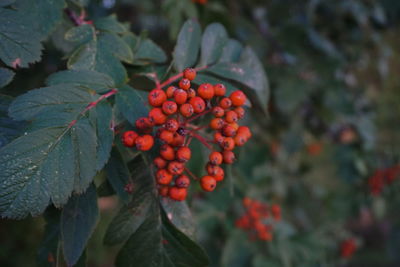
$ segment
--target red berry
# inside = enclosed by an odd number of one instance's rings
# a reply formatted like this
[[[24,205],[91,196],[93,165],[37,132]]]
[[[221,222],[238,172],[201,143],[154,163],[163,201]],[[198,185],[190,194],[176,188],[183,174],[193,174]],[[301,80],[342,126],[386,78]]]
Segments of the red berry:
[[[175,183],[176,186],[180,188],[185,188],[189,187],[190,183],[190,178],[189,180],[188,176],[184,175],[180,175],[180,176],[176,178]]]
[[[231,110],[226,112],[225,117],[226,122],[230,123],[237,122],[238,120],[238,116],[236,112]]]
[[[176,103],[180,105],[186,103],[187,99],[187,92],[181,89],[177,89],[176,91],[175,89],[174,95],[174,99]]]
[[[160,153],[161,157],[165,159],[166,160],[171,161],[175,159],[175,152],[172,146],[168,145],[169,144],[165,144],[160,147]]]
[[[242,134],[238,134],[234,137],[235,145],[238,146],[242,146],[247,142],[247,138]]]
[[[218,106],[217,106],[213,108],[212,111],[212,112],[215,117],[219,118],[223,117],[225,113],[224,109]]]
[[[138,134],[134,131],[127,131],[123,133],[121,140],[124,146],[129,147],[133,147],[135,145],[135,141],[138,136]]]
[[[194,97],[190,99],[189,102],[193,107],[195,113],[200,113],[204,111],[206,107],[206,105],[204,101],[201,97]]]
[[[223,135],[228,137],[232,137],[236,135],[236,131],[234,127],[228,124],[226,125],[222,128],[222,133]]]
[[[218,130],[223,128],[225,124],[224,120],[220,118],[213,118],[210,122],[209,126],[211,126],[209,127],[215,130]]]
[[[186,162],[190,160],[191,156],[191,151],[189,147],[181,147],[177,150],[176,155],[176,159],[181,162]]]
[[[214,190],[216,186],[216,179],[211,176],[203,176],[200,180],[200,182],[201,186],[204,191],[210,192]]]
[[[224,163],[228,164],[232,164],[235,160],[235,154],[231,151],[225,150],[227,151],[223,151],[223,157]]]
[[[219,106],[224,109],[229,109],[227,108],[231,107],[232,103],[231,99],[226,97],[225,97],[221,99],[219,103]]]
[[[235,146],[235,143],[232,137],[228,137],[224,138],[223,142],[220,144],[223,149],[226,150],[233,150]]]
[[[252,134],[250,130],[247,126],[240,126],[237,131],[237,135],[238,134],[244,135],[248,140],[252,135]]]
[[[168,170],[171,174],[175,175],[179,175],[183,173],[184,169],[184,164],[180,162],[176,161],[171,161],[168,165]]]
[[[167,130],[161,130],[159,137],[159,139],[163,141],[163,142],[167,144],[171,144],[173,141],[174,137],[174,133],[171,132]]]
[[[203,83],[205,84],[202,84],[198,87],[197,92],[200,97],[206,100],[212,99],[214,96],[214,88],[211,84],[207,83]]]
[[[151,133],[152,131],[153,123],[149,120],[151,119],[144,117],[140,117],[142,118],[137,119],[135,123],[135,125],[138,130],[139,131],[145,133]]]
[[[179,110],[181,114],[185,117],[189,117],[193,115],[194,111],[194,109],[192,105],[188,103],[186,103],[180,106],[180,110]]]
[[[215,96],[224,96],[226,92],[226,87],[222,84],[218,84],[214,85],[214,88]]]
[[[160,106],[167,100],[167,96],[163,90],[159,89],[154,89],[148,93],[148,101],[151,106],[156,107]]]
[[[136,138],[135,142],[136,146],[137,149],[143,151],[147,151],[151,149],[154,144],[154,140],[153,136],[149,135],[144,135]]]
[[[162,110],[165,114],[170,115],[174,114],[177,110],[177,108],[178,108],[176,103],[172,101],[165,101],[162,105]]]
[[[158,190],[159,194],[160,195],[164,197],[168,196],[169,188],[169,186],[165,185],[161,185],[163,186],[160,186]]]
[[[224,170],[221,168],[217,168],[214,175],[213,176],[217,182],[219,182],[223,180],[224,178]]]
[[[160,157],[156,157],[153,161],[154,165],[159,169],[162,169],[166,167],[167,166],[167,162],[162,158]]]
[[[231,99],[233,107],[234,106],[242,106],[246,101],[246,96],[241,90],[237,90],[233,92],[232,92],[229,98]]]
[[[174,139],[172,143],[171,144],[172,146],[177,147],[182,146],[184,143],[184,137],[181,135],[177,133],[174,133]]]
[[[183,78],[185,79],[181,79],[179,82],[179,87],[184,90],[188,90],[190,88],[191,84],[189,79]]]
[[[174,95],[174,93],[177,89],[177,87],[173,86],[169,86],[166,91],[166,94],[168,98],[172,98]]]
[[[156,173],[156,180],[158,184],[166,185],[170,184],[173,178],[173,176],[170,172],[165,169],[159,169]]]
[[[176,131],[179,127],[179,123],[174,119],[170,119],[168,120],[167,120],[164,127],[165,127],[165,129],[171,132],[175,133]]]
[[[169,190],[169,197],[174,200],[178,201],[182,201],[186,199],[187,194],[187,190],[186,188],[172,187]]]
[[[195,70],[192,68],[186,68],[183,72],[183,77],[191,81],[195,79],[196,75],[196,70]]]
[[[238,116],[239,119],[242,119],[244,117],[245,113],[245,109],[242,107],[236,107],[234,110]]]
[[[192,88],[188,89],[187,92],[188,98],[192,98],[196,96],[196,91]]]
[[[214,135],[214,141],[219,144],[221,144],[224,140],[225,138],[223,136],[220,132],[215,132]]]
[[[218,174],[222,170],[224,170],[219,166],[217,165],[213,165],[209,163],[206,166],[207,172],[210,176],[214,176]]]
[[[167,119],[167,117],[163,112],[161,108],[153,108],[149,113],[149,117],[150,121],[156,125],[161,125],[165,123]]]
[[[210,163],[216,165],[220,165],[222,163],[223,159],[223,157],[221,153],[216,151],[215,151],[213,152],[209,155],[209,157]]]

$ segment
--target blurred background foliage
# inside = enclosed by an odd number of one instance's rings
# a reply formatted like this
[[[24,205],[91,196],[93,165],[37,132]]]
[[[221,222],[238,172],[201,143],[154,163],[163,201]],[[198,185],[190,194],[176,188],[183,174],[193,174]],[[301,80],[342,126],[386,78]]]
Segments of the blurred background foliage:
[[[385,170],[399,163],[400,129],[400,79],[398,73],[400,69],[400,2],[396,0],[228,0],[193,1],[189,0],[154,0],[150,1],[130,0],[73,0],[86,3],[89,19],[115,13],[120,21],[131,23],[134,33],[146,35],[166,51],[172,51],[179,28],[187,18],[197,18],[203,27],[212,22],[221,22],[227,29],[230,36],[252,46],[262,60],[268,75],[271,93],[268,118],[250,110],[246,122],[254,132],[254,138],[240,152],[238,162],[230,171],[229,179],[212,194],[194,192],[189,202],[197,229],[196,236],[211,257],[212,266],[246,267],[303,266],[400,266],[400,193],[399,182],[374,179],[380,190],[371,195],[371,180],[376,170]],[[0,266],[32,266],[45,222],[40,218],[18,221],[0,220]],[[43,61],[18,72],[13,82],[1,91],[5,94],[16,96],[27,90],[40,86],[48,75],[66,67],[62,57],[70,48],[62,38],[67,27],[61,24],[46,43]],[[245,196],[270,204],[279,204],[282,210],[282,220],[273,224],[273,240],[269,242],[249,239],[245,232],[235,226],[235,221],[245,212],[241,201]],[[104,247],[101,242],[108,223],[116,211],[117,201],[113,198],[102,198],[100,204],[102,217],[88,248],[89,266],[112,266],[117,248]],[[341,244],[350,239],[356,243],[356,252],[349,259],[341,256]],[[199,165],[200,158],[191,161],[192,169]]]

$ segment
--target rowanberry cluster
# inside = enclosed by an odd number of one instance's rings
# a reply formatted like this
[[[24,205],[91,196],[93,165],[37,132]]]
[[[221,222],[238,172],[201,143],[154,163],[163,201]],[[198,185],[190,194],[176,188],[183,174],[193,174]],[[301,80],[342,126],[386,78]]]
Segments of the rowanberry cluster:
[[[394,166],[384,169],[380,169],[376,170],[372,176],[368,179],[368,184],[372,195],[378,195],[382,192],[385,185],[388,185],[392,183],[400,174],[400,165],[394,165]]]
[[[236,227],[243,229],[247,231],[251,240],[255,240],[257,239],[265,241],[271,241],[273,236],[271,231],[273,230],[271,216],[274,221],[279,221],[281,218],[281,209],[279,205],[274,204],[270,207],[262,202],[245,197],[243,200],[243,204],[246,210],[244,214],[235,222]]]
[[[345,259],[348,259],[352,257],[352,256],[355,252],[357,248],[356,242],[355,239],[351,238],[349,238],[341,243],[340,248],[340,256]]]
[[[154,127],[158,127],[155,136],[162,144],[159,149],[159,154],[153,161],[156,171],[155,175],[159,188],[159,195],[179,201],[185,200],[187,196],[187,189],[191,183],[191,179],[198,180],[184,165],[191,157],[191,150],[189,146],[193,138],[197,139],[205,146],[210,149],[209,160],[206,166],[207,174],[199,179],[202,190],[209,192],[216,188],[217,183],[224,179],[224,170],[220,164],[232,164],[235,160],[234,148],[245,144],[252,135],[250,129],[245,126],[239,126],[238,121],[244,117],[245,111],[243,107],[247,98],[243,91],[237,90],[226,96],[226,87],[222,84],[213,85],[208,83],[200,84],[196,90],[192,88],[192,82],[196,76],[196,70],[189,68],[182,73],[182,77],[177,86],[169,86],[165,91],[159,87],[149,92],[148,101],[152,108],[147,117],[139,118],[135,124],[137,131],[128,131],[123,133],[122,138],[123,144],[128,147],[135,147],[139,150],[146,151],[153,147],[155,140],[151,134]],[[212,114],[209,124],[202,126],[191,124],[197,119],[205,116],[210,113]],[[207,139],[201,135],[200,131],[204,132],[212,130],[213,138]]]

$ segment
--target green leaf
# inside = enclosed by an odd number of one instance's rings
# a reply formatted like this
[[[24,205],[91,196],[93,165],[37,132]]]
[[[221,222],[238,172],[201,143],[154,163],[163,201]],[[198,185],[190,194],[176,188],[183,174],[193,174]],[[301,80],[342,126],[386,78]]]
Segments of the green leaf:
[[[95,120],[97,124],[96,123],[97,141],[98,139],[97,146],[97,159],[96,170],[101,170],[107,162],[109,158],[112,147],[114,136],[114,132],[112,128],[112,109],[110,105],[106,102],[101,102],[97,104],[95,109],[92,113],[96,112],[96,116]]]
[[[179,201],[179,202],[172,200],[168,198],[163,198],[161,203],[168,217],[172,223],[174,225],[181,231],[192,238],[195,237],[195,223],[188,205],[187,206],[187,202]]]
[[[99,42],[105,50],[112,54],[120,60],[127,63],[132,63],[133,61],[133,54],[131,49],[127,43],[119,36],[115,34],[107,33],[103,33],[99,39]]]
[[[201,44],[201,54],[200,59],[199,66],[206,66],[216,62],[221,55],[221,53],[225,45],[228,40],[228,36],[226,30],[221,24],[217,23],[212,23],[206,28],[203,34]]]
[[[4,95],[0,95],[0,148],[7,144],[8,143],[15,138],[21,135],[23,130],[26,128],[26,123],[14,120],[8,116],[8,110],[9,106],[12,101],[12,98]]]
[[[117,149],[113,149],[109,160],[105,167],[108,182],[121,200],[126,204],[130,201],[131,197],[123,188],[130,182],[130,174],[128,168],[125,163],[121,155]]]
[[[149,39],[143,39],[145,40],[140,40],[140,44],[138,48],[135,52],[135,63],[147,64],[152,62],[157,63],[162,63],[166,62],[167,58],[167,57],[164,51],[156,44],[151,40]]]
[[[99,18],[94,21],[95,28],[99,30],[106,31],[113,33],[124,33],[129,31],[129,30],[126,26],[119,22],[118,21],[116,15],[111,15],[111,16]]]
[[[222,53],[218,61],[221,62],[237,62],[240,60],[240,56],[242,52],[243,48],[242,44],[240,44],[237,40],[231,39],[229,39],[225,45],[222,50]]]
[[[269,98],[269,86],[268,82],[267,77],[261,63],[251,48],[248,47],[244,49],[241,55],[241,60],[237,63],[219,63],[212,66],[205,71],[218,76],[223,79],[226,79],[236,81],[254,90],[256,97],[252,98],[253,102],[259,102],[265,111],[266,109]]]
[[[10,115],[15,119],[33,121],[29,132],[0,149],[0,170],[2,174],[0,182],[0,212],[3,217],[22,218],[29,214],[36,215],[41,214],[51,200],[54,205],[58,207],[64,205],[73,191],[80,193],[86,189],[99,169],[106,160],[112,141],[112,134],[106,132],[104,136],[100,136],[96,130],[105,131],[104,127],[109,127],[109,117],[106,113],[111,110],[99,112],[99,109],[105,108],[100,105],[95,109],[91,109],[83,113],[87,106],[100,97],[78,88],[61,84],[54,86],[33,90],[17,98],[10,107]],[[108,125],[102,126],[102,120]]]
[[[66,32],[65,35],[65,40],[76,43],[77,44],[82,44],[87,42],[95,38],[95,31],[92,25],[86,24],[81,25],[76,27],[73,27]]]
[[[97,203],[96,189],[94,185],[90,185],[86,192],[80,195],[75,195],[71,197],[67,204],[63,208],[61,216],[61,233],[64,257],[68,265],[71,266],[77,262],[82,254],[89,238],[93,232],[98,220],[99,213]]]
[[[63,71],[57,72],[49,76],[46,81],[46,84],[50,86],[54,85],[63,84],[69,84],[72,86],[80,87],[94,90],[99,93],[103,93],[115,87],[112,79],[108,75],[94,71],[90,70],[67,70]]]
[[[37,261],[37,266],[53,267],[57,260],[57,256],[60,243],[60,216],[61,212],[53,207],[49,207],[44,214],[44,217],[46,222],[43,239],[42,240],[40,246],[38,250]]]
[[[127,85],[123,86],[124,87],[119,88],[119,92],[116,96],[116,106],[119,112],[121,112],[126,119],[134,126],[136,120],[140,117],[146,117],[148,114],[148,109],[146,106],[146,102],[139,94],[135,89]]]
[[[14,72],[6,68],[1,68],[0,66],[0,88],[2,88],[9,84],[12,80],[15,74]]]
[[[141,267],[147,266],[151,267],[176,266],[184,266],[199,267],[208,266],[208,259],[202,248],[195,243],[171,224],[164,214],[160,216],[158,208],[153,208],[153,216],[149,216],[145,222],[140,227],[128,240],[117,256],[116,262],[116,266],[136,266]]]
[[[28,64],[38,61],[40,59],[42,47],[41,43],[62,19],[62,10],[64,6],[64,1],[60,0],[41,0],[37,1],[21,0],[15,3],[15,9],[4,8],[0,8],[0,59],[7,65],[11,67],[28,67]]]
[[[200,26],[197,21],[193,20],[188,20],[183,25],[178,36],[178,40],[173,53],[173,61],[175,69],[179,72],[183,71],[185,68],[193,66],[196,62],[198,56],[200,44],[201,32]]]

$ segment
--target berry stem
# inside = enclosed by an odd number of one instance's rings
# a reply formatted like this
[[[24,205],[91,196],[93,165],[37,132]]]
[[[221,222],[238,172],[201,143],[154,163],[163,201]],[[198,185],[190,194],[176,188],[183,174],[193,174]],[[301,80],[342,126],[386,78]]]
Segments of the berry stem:
[[[192,179],[197,180],[199,180],[188,168],[184,167],[185,172],[188,174],[190,174],[188,175],[192,177]]]
[[[202,116],[211,112],[212,110],[210,109],[208,109],[204,111],[200,113],[199,113],[192,117],[186,120],[184,124],[186,125],[186,124],[191,122],[196,119]]]
[[[202,144],[212,151],[213,151],[213,148],[212,147],[205,138],[194,132],[190,132],[189,134],[200,141]]]
[[[168,85],[177,80],[178,80],[178,79],[183,77],[183,72],[180,73],[176,75],[172,76],[166,80],[162,83],[160,84],[161,88],[163,88]],[[208,68],[208,66],[202,66],[204,67],[199,67],[194,69],[194,70],[199,71],[203,70]]]

